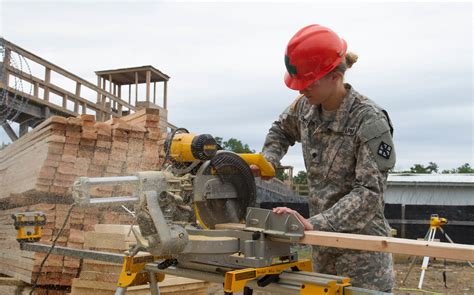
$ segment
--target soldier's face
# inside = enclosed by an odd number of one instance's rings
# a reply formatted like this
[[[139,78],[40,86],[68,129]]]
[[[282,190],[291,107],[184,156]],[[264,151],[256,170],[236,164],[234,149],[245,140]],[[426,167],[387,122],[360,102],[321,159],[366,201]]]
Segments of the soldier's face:
[[[311,105],[316,105],[323,104],[326,100],[330,98],[334,92],[335,88],[335,84],[332,81],[331,77],[326,76],[311,84],[305,89],[299,92],[307,97],[308,101]]]

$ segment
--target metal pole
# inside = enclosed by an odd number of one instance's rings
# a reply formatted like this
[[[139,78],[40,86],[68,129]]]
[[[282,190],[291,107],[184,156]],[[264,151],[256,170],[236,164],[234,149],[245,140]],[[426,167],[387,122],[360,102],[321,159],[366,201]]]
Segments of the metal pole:
[[[149,278],[150,289],[151,295],[160,295],[160,292],[158,284],[154,272],[150,271],[148,272]]]
[[[425,273],[428,266],[430,257],[426,256],[423,258],[423,262],[421,268],[422,269],[418,286],[418,289],[422,289],[423,282]],[[432,242],[434,239],[436,232],[436,227],[431,227],[430,230],[430,235],[428,239],[428,242]]]

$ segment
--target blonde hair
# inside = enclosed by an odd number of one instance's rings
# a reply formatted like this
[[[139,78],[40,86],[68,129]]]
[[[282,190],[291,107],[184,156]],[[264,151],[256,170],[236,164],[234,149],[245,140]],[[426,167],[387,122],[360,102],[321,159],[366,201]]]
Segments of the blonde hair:
[[[345,56],[338,66],[337,66],[330,72],[340,72],[344,74],[347,69],[352,67],[354,63],[356,63],[358,59],[358,55],[354,53],[350,52],[347,52]]]

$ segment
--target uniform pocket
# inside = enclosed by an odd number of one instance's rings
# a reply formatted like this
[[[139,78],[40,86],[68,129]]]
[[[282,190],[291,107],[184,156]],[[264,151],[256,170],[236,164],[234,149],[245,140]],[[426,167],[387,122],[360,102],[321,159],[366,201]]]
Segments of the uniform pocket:
[[[355,172],[355,149],[354,136],[351,136],[340,134],[331,137],[327,146],[325,158],[322,162],[327,164],[326,166],[325,177],[333,181],[337,181],[342,185],[347,182],[352,182]]]

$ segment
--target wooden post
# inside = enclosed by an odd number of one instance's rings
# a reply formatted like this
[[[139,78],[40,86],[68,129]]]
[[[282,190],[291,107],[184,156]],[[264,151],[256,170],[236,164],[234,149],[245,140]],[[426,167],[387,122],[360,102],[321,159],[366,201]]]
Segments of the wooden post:
[[[108,108],[106,109],[110,111],[111,109],[111,104],[110,102],[106,102],[105,105],[105,107]],[[107,112],[106,117],[105,119],[108,120],[112,117],[111,116],[109,112],[108,114]]]
[[[118,104],[118,107],[117,112],[120,118],[122,115],[123,108],[122,104]]]
[[[167,82],[169,81],[165,81],[164,84],[164,91],[163,106],[164,109],[167,109]]]
[[[106,80],[104,77],[102,80],[102,88],[105,92],[106,90]],[[104,103],[106,99],[106,96],[102,95],[101,96],[101,103]]]
[[[154,83],[153,99],[153,103],[156,104],[156,80]]]
[[[138,72],[135,72],[135,105],[137,105],[138,99]]]
[[[131,104],[131,84],[127,85],[129,86],[128,99],[128,103]]]
[[[81,95],[81,83],[77,82],[76,81],[76,86],[75,95],[79,98]]]
[[[62,107],[65,109],[67,109],[67,104],[68,96],[66,93],[63,97],[62,103]]]
[[[49,101],[49,87],[51,75],[51,69],[49,68],[45,68],[45,79],[44,96],[44,100]]]
[[[8,68],[10,65],[11,54],[11,50],[9,48],[5,48],[5,54],[3,62],[4,71],[3,76],[3,81],[5,85],[6,88],[10,87],[9,86],[9,72]]]
[[[117,90],[117,95],[120,99],[121,97],[121,87],[122,85],[117,84],[118,92]]]
[[[75,99],[74,102],[74,113],[79,114],[79,103],[77,99]]]
[[[35,82],[34,85],[34,89],[33,96],[37,98],[38,98],[39,92],[39,82]]]
[[[87,107],[85,102],[83,102],[82,105],[82,114],[86,114],[87,112]]]
[[[147,70],[149,71],[146,71],[146,101],[149,102],[150,100],[150,87],[151,75],[151,71]]]
[[[46,118],[46,119],[50,117],[50,108],[46,106],[45,105],[43,112],[44,110],[44,118]]]
[[[21,124],[20,122],[19,131],[19,136],[21,137],[26,134],[28,133],[28,122],[22,122]]]
[[[102,121],[102,112],[100,111],[96,111],[96,120],[98,121]],[[97,94],[96,103],[100,105],[101,101],[101,95],[100,91],[97,91]],[[99,74],[97,77],[97,86],[100,90],[101,88],[101,77]]]

